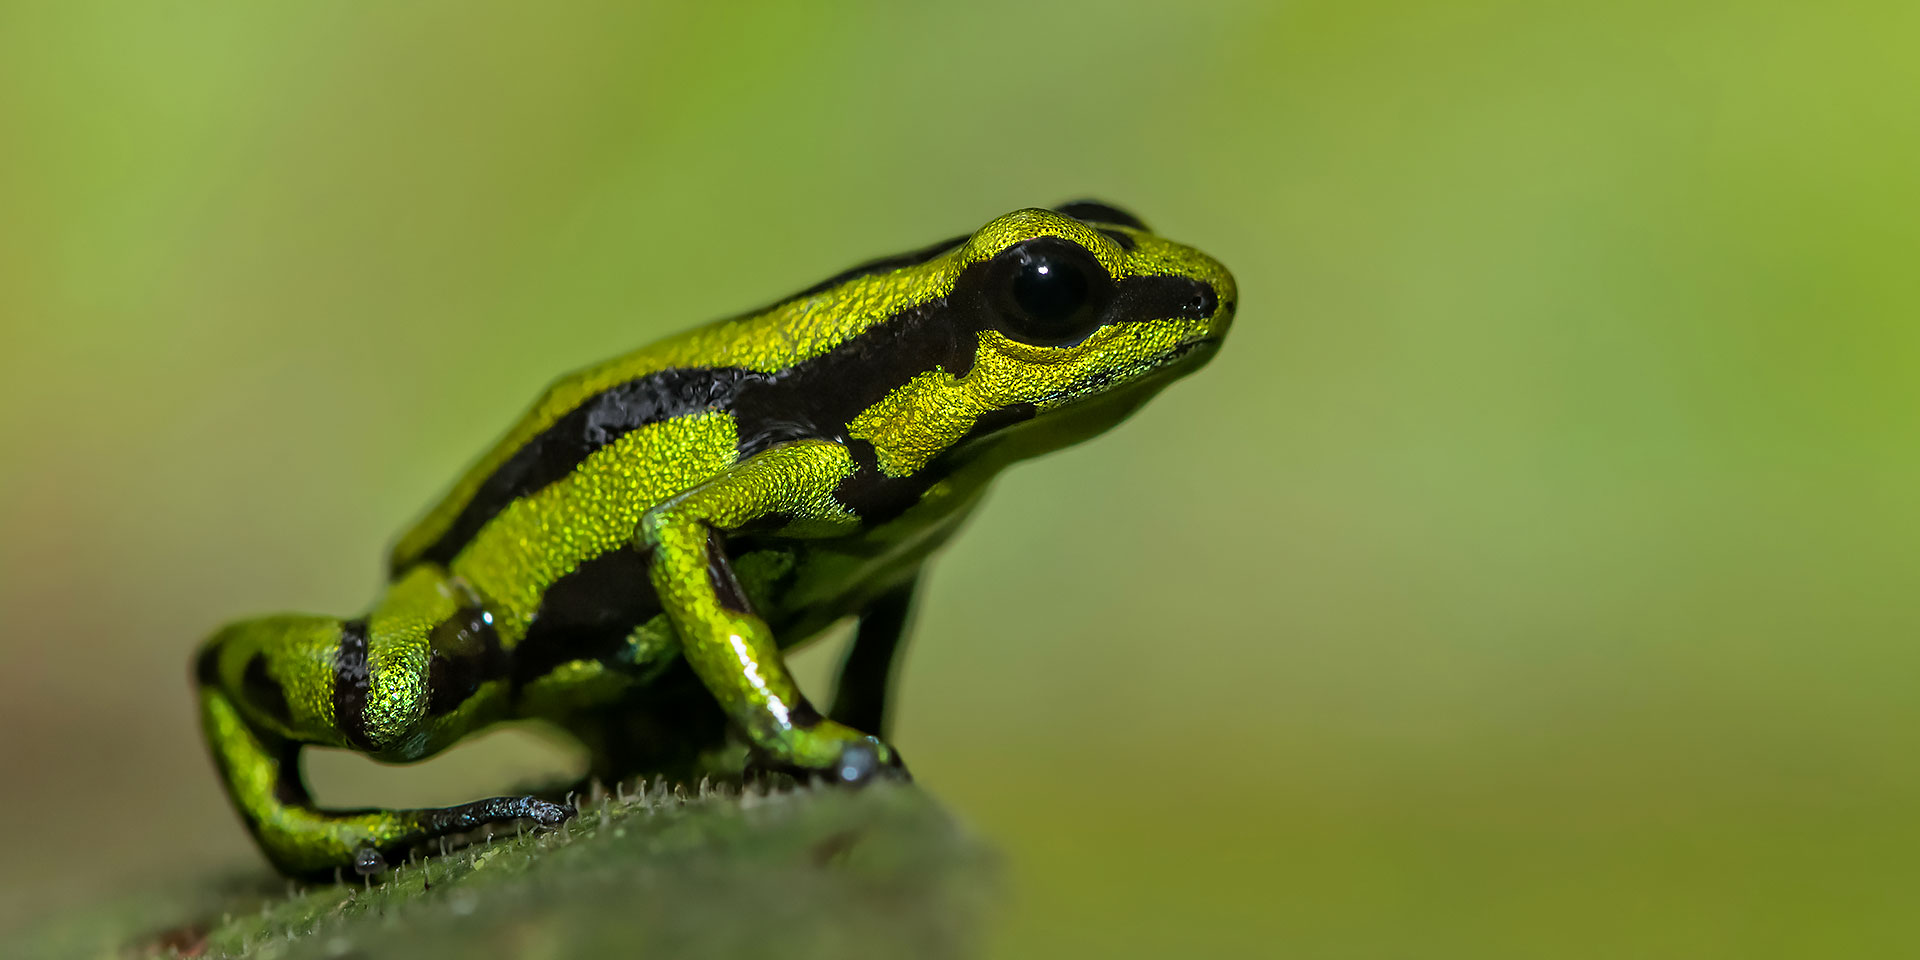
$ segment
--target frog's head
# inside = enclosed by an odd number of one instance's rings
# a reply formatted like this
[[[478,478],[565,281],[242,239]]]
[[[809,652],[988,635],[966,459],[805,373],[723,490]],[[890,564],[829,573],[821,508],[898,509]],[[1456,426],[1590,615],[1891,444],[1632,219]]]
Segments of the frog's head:
[[[910,475],[939,455],[994,447],[1024,457],[1082,440],[1116,423],[1168,383],[1199,368],[1216,352],[1232,321],[1238,296],[1233,277],[1221,263],[1192,248],[1158,237],[1134,216],[1109,205],[1077,201],[1052,210],[1024,209],[1000,217],[920,269],[920,283],[941,289],[941,296],[925,304],[923,317],[946,327],[955,346],[938,367],[923,371],[851,420],[849,436],[872,443],[880,469],[892,476]]]

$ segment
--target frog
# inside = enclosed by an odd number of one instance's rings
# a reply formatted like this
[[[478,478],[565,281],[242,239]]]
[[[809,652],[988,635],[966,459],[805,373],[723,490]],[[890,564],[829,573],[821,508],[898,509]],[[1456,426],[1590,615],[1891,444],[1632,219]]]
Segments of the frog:
[[[1237,311],[1236,281],[1217,259],[1156,234],[1130,211],[1089,199],[1010,212],[967,234],[853,267],[763,308],[709,323],[562,377],[392,545],[379,598],[358,617],[282,613],[221,627],[197,649],[191,670],[203,733],[227,796],[267,860],[287,876],[320,878],[393,864],[437,838],[506,824],[558,826],[576,810],[555,794],[503,795],[446,807],[336,810],[316,805],[299,766],[305,748],[342,748],[388,764],[420,761],[499,723],[542,722],[583,744],[595,777],[734,769],[850,786],[907,775],[902,754],[889,739],[892,683],[924,570],[1006,467],[1102,434],[1217,353]],[[785,655],[850,620],[853,632],[824,713],[798,689]]]

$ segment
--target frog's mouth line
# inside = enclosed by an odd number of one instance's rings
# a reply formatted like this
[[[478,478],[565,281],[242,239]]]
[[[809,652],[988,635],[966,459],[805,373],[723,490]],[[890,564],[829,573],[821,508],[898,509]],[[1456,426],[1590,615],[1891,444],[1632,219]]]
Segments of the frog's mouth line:
[[[1062,391],[1019,405],[1020,415],[962,440],[956,447],[973,447],[994,442],[1025,432],[1030,426],[1050,424],[1053,431],[1072,430],[1075,422],[1091,422],[1087,437],[1117,423],[1149,399],[1168,382],[1195,370],[1219,347],[1220,335],[1209,335],[1185,341],[1143,362],[1133,380],[1114,390],[1103,389],[1128,373],[1114,370],[1091,378],[1072,391]],[[1040,408],[1046,412],[1035,416]]]
[[[1192,339],[1176,346],[1165,354],[1158,362],[1162,365],[1174,362],[1188,354],[1203,348],[1209,352],[1217,351],[1223,340],[1222,335],[1207,335]]]
[[[1133,370],[1145,370],[1133,375],[1131,382],[1110,394],[1104,388],[1129,375],[1129,370],[1108,371],[1095,375],[1072,389],[1057,392],[1035,401],[1042,406],[1057,403],[1056,411],[1088,402],[1097,402],[1107,397],[1128,395],[1143,387],[1157,387],[1166,378],[1185,375],[1218,350],[1222,340],[1219,335],[1206,335],[1183,342],[1145,361]]]

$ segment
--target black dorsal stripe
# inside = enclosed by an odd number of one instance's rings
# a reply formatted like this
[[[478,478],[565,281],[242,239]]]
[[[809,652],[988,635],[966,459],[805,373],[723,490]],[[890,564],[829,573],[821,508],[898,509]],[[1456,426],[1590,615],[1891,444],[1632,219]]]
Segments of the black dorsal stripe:
[[[569,475],[597,450],[642,426],[708,409],[731,412],[737,423],[740,457],[750,456],[783,441],[812,437],[843,441],[851,419],[918,375],[937,368],[959,378],[972,368],[979,332],[995,325],[992,299],[985,289],[989,260],[962,270],[951,294],[904,310],[824,353],[772,374],[729,368],[674,369],[650,374],[590,397],[518,451],[488,479],[422,559],[447,565],[495,515],[515,501]],[[1215,300],[1210,285],[1178,276],[1146,276],[1116,281],[1105,323],[1211,314]]]
[[[567,475],[596,449],[639,427],[707,409],[742,381],[766,375],[731,367],[664,370],[620,385],[588,399],[520,449],[487,478],[444,532],[416,558],[406,558],[391,572],[395,575],[417,559],[446,566],[487,523],[516,498],[530,494]],[[969,241],[971,234],[951,238],[908,253],[868,261],[843,271],[755,312],[765,312],[780,304],[818,294],[857,278],[923,264]]]
[[[593,452],[644,426],[722,405],[741,382],[766,375],[735,368],[667,369],[623,383],[593,396],[552,424],[511,456],[485,480],[442,535],[422,553],[420,559],[445,565],[496,515],[517,498],[531,494],[568,475]]]
[[[365,725],[365,709],[370,687],[370,673],[368,663],[368,623],[364,618],[342,622],[340,629],[340,638],[333,661],[334,685],[332,700],[336,729],[353,745],[363,750],[372,750],[374,746]]]

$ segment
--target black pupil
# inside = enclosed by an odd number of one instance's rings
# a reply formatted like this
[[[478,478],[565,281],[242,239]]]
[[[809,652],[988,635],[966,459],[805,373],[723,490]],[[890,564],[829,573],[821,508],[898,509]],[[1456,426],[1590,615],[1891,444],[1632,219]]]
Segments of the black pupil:
[[[1044,335],[1067,336],[1074,331],[1076,315],[1087,302],[1089,290],[1088,278],[1077,265],[1042,252],[1026,257],[1012,281],[1012,295],[1015,303],[1031,322],[1034,332]]]

